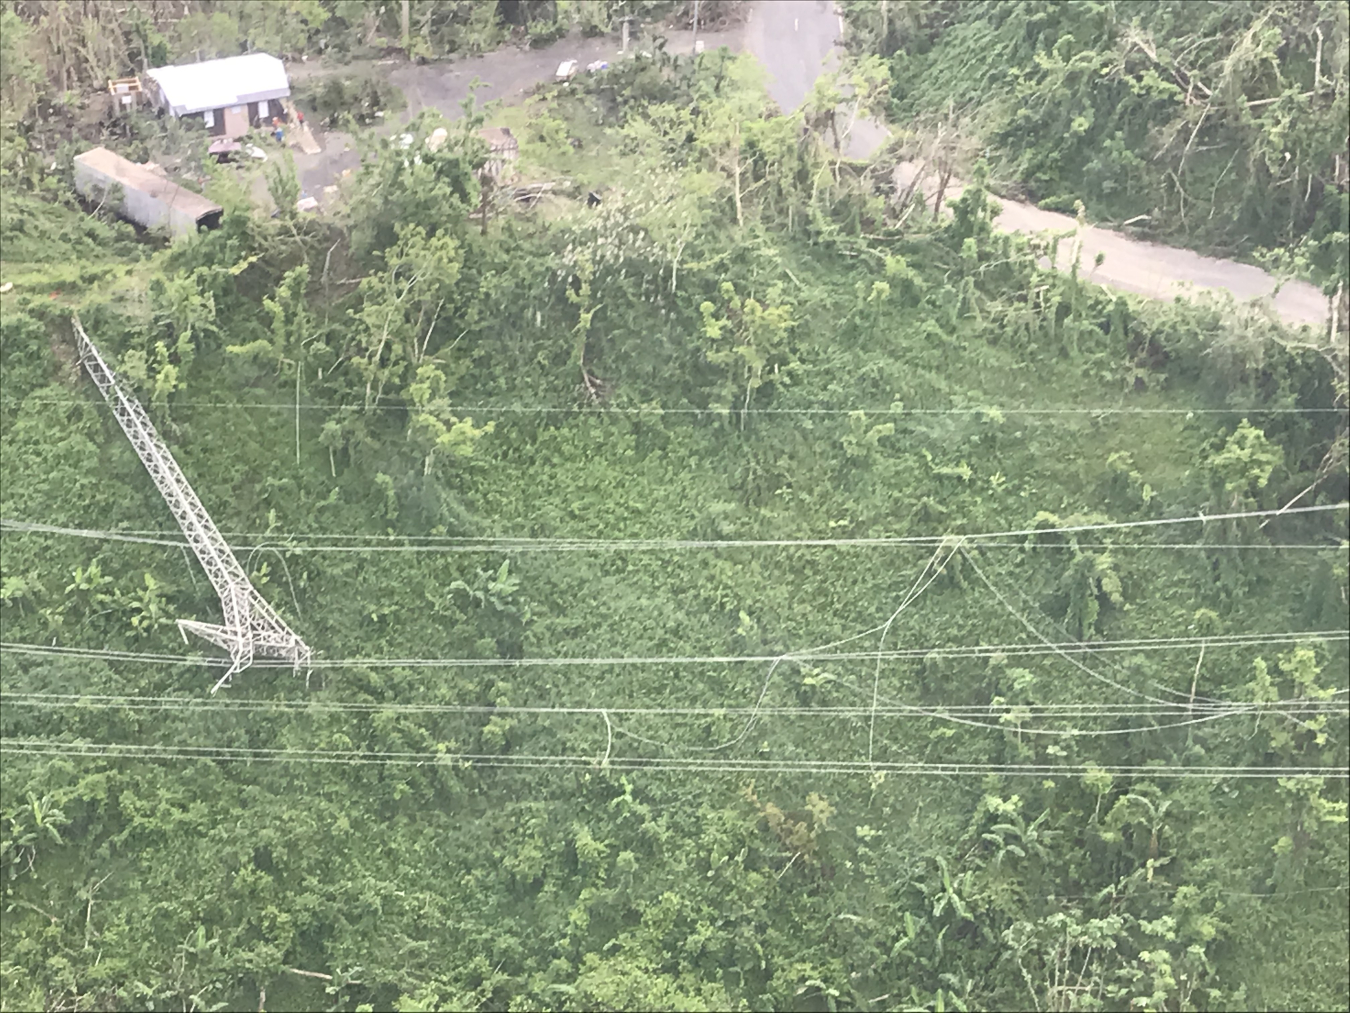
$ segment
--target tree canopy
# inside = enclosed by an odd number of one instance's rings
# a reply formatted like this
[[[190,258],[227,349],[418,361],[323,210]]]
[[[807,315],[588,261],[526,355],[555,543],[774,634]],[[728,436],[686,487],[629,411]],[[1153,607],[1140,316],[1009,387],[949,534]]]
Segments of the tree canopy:
[[[368,135],[362,163],[326,214],[266,216],[225,172],[206,186],[227,209],[221,227],[168,245],[78,203],[34,127],[32,156],[4,160],[0,318],[0,750],[0,1003],[4,1009],[659,1010],[1207,1010],[1344,1008],[1347,993],[1347,595],[1345,363],[1315,335],[1216,299],[1154,304],[1045,267],[1043,241],[994,232],[983,168],[946,218],[901,219],[886,173],[839,159],[826,118],[772,108],[754,63],[724,50],[677,58],[658,48],[491,115],[521,136],[520,175],[554,189],[484,185],[483,113],[415,119],[410,144]],[[212,697],[219,653],[179,638],[176,619],[215,621],[220,605],[132,448],[77,364],[69,321],[73,312],[139,397],[258,590],[318,653],[309,673],[257,664]],[[1128,92],[1144,62],[1101,75],[1112,4],[889,5],[915,24],[879,35],[900,103],[921,101],[910,68],[1015,29],[1036,71],[1077,90],[1079,42],[1038,46],[1027,25],[1056,17],[1099,26],[1088,71]],[[293,3],[264,22],[294,33],[371,6]],[[1322,234],[1284,208],[1257,241],[1289,250]],[[1219,77],[1205,129],[1266,131],[1232,114]],[[1277,48],[1292,7],[1272,4],[1250,45]],[[1130,14],[1162,50],[1165,3]],[[1183,66],[1207,74],[1231,49],[1209,43]],[[1296,24],[1337,39],[1334,4]],[[1141,161],[1154,158],[1143,125],[1123,142]],[[1232,171],[1255,187],[1277,182],[1251,161]],[[1298,172],[1322,172],[1310,126]],[[1339,100],[1314,89],[1295,123]],[[1345,80],[1328,48],[1320,77]]]

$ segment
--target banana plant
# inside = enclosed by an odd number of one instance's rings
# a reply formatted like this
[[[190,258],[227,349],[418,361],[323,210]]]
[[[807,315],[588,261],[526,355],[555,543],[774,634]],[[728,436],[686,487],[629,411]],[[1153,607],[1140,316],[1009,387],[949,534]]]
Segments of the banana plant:
[[[1167,822],[1167,815],[1173,800],[1154,800],[1142,794],[1132,792],[1124,795],[1115,803],[1105,822],[1106,828],[1101,831],[1102,839],[1116,843],[1124,838],[1121,831],[1125,825],[1139,824],[1149,830],[1148,856],[1145,863],[1148,883],[1153,881],[1155,870],[1170,862],[1170,857],[1160,857],[1160,840],[1164,833],[1170,832],[1171,828]]]
[[[946,861],[942,856],[935,856],[941,877],[941,888],[934,897],[932,911],[935,918],[940,917],[949,907],[961,918],[971,921],[971,915],[968,907],[961,895],[968,887],[972,874],[968,871],[955,877],[952,876]]]
[[[1043,860],[1049,857],[1048,845],[1059,835],[1058,831],[1042,829],[1050,813],[1048,808],[1029,825],[1020,815],[1012,815],[1008,822],[993,825],[988,832],[981,834],[982,839],[991,843],[996,850],[992,864],[997,870],[1009,853],[1023,859],[1030,853]],[[1019,843],[1010,843],[1010,839],[1014,839]]]
[[[0,859],[8,868],[9,879],[13,880],[22,872],[33,872],[40,842],[50,842],[56,845],[64,844],[59,828],[71,822],[49,796],[45,795],[40,799],[30,792],[24,805],[7,818],[9,833],[0,843]]]

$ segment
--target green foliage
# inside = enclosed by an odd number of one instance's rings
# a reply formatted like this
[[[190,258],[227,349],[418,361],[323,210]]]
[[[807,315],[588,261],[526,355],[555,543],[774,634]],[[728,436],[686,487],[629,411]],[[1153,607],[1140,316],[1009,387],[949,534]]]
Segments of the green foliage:
[[[1281,448],[1270,444],[1261,430],[1254,427],[1244,418],[1219,451],[1209,458],[1207,465],[1212,478],[1216,505],[1223,509],[1236,511],[1257,506],[1259,493],[1266,488],[1273,472],[1282,462]]]
[[[340,125],[350,121],[365,126],[405,109],[406,100],[401,91],[384,76],[368,73],[349,76],[338,74],[320,76],[296,86],[295,101],[313,121],[321,124]]]
[[[965,118],[1003,186],[1051,208],[1068,211],[1081,199],[1095,221],[1132,222],[1150,235],[1196,247],[1267,256],[1333,285],[1345,272],[1347,218],[1344,122],[1349,115],[1346,49],[1350,28],[1342,3],[1273,0],[1241,5],[1181,2],[1046,3],[1039,0],[999,3],[928,0],[904,4],[846,3],[851,45],[859,53],[879,53],[890,60],[894,117],[899,122],[938,116]]]
[[[794,324],[793,307],[785,298],[781,284],[769,286],[762,303],[752,297],[740,298],[733,283],[725,282],[719,288],[720,304],[704,300],[699,307],[702,324],[700,339],[708,362],[725,368],[727,376],[716,404],[721,411],[729,411],[738,401],[743,426],[754,393],[771,380],[776,386],[786,385],[798,363],[792,355],[789,341]]]
[[[1345,1007],[1346,779],[1286,777],[1284,768],[1345,766],[1345,640],[1124,650],[1119,642],[1342,628],[1345,604],[1344,514],[1285,514],[1266,525],[1059,529],[1210,514],[1218,504],[1336,503],[1347,485],[1334,411],[1336,388],[1329,362],[1212,308],[1113,297],[1036,265],[1043,248],[993,233],[981,179],[956,203],[953,221],[891,227],[870,188],[794,117],[772,115],[743,60],[656,54],[541,97],[540,158],[571,136],[607,188],[594,209],[558,196],[478,222],[481,116],[470,109],[436,152],[423,143],[441,119],[416,120],[411,145],[372,142],[342,214],[277,222],[237,207],[217,229],[105,273],[118,229],[62,232],[43,269],[77,282],[58,298],[19,285],[0,302],[0,517],[102,533],[89,539],[5,528],[0,573],[4,641],[42,650],[0,653],[1,978],[6,1008],[241,1008],[300,1009],[1316,1009]],[[308,674],[255,665],[213,699],[205,644],[182,645],[174,620],[219,616],[215,594],[181,546],[131,540],[174,523],[106,408],[74,367],[67,321],[72,308],[139,394],[201,498],[263,593],[330,664]],[[894,80],[941,48],[966,5],[887,5]],[[308,37],[389,39],[400,5],[340,2],[306,19]],[[2,184],[40,212],[27,236],[74,219],[26,155]],[[412,4],[413,34],[439,47],[471,21],[468,7]],[[1041,73],[1072,96],[1098,64],[1050,39]],[[691,542],[847,538],[847,544],[690,548]],[[1027,529],[1035,534],[927,545],[892,539]],[[1199,776],[1198,766],[1271,768],[1274,778]],[[937,762],[994,771],[983,778],[916,772]]]

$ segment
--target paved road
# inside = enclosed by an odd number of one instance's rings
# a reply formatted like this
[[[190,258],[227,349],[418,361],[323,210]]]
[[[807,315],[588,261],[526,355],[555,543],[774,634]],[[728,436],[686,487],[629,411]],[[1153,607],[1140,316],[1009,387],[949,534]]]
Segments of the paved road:
[[[842,53],[840,46],[844,25],[831,0],[770,0],[750,5],[742,41],[743,50],[752,54],[764,65],[768,73],[767,85],[770,96],[784,112],[792,112],[802,105],[820,76],[839,69]],[[890,136],[884,125],[861,118],[851,125],[844,146],[844,153],[848,158],[863,159],[871,157]]]
[[[1269,298],[1276,288],[1277,279],[1257,267],[1136,239],[1111,230],[1090,226],[1079,231],[1073,217],[998,197],[1001,211],[995,220],[996,227],[1009,233],[1076,232],[1075,239],[1060,241],[1056,267],[1068,271],[1077,254],[1083,276],[1102,285],[1158,299],[1184,298],[1205,290],[1226,291],[1240,302]],[[1304,282],[1290,281],[1281,286],[1272,303],[1276,314],[1288,324],[1326,328],[1328,321],[1328,302],[1319,289]],[[897,191],[907,189],[920,169],[907,161],[897,166],[894,175]],[[938,187],[931,173],[927,174],[917,189],[933,195]],[[955,200],[965,189],[953,180],[944,199]],[[1102,265],[1092,267],[1098,254],[1104,257]],[[1075,250],[1081,242],[1081,254]]]
[[[832,0],[760,0],[749,5],[746,23],[719,33],[700,32],[709,49],[720,45],[754,54],[767,68],[769,94],[785,113],[799,108],[819,76],[838,67],[843,26]],[[370,69],[386,74],[406,95],[409,107],[400,122],[429,106],[454,117],[474,78],[485,83],[478,93],[479,101],[520,102],[534,85],[550,79],[561,59],[574,57],[582,62],[619,57],[617,38],[571,39],[540,50],[509,48],[471,59],[431,65],[371,64]],[[1224,290],[1243,301],[1270,296],[1277,280],[1255,267],[1141,241],[1105,229],[1087,228],[1081,235],[1083,265],[1091,265],[1098,252],[1106,259],[1090,276],[1099,283],[1156,298],[1170,298],[1203,289]],[[315,195],[360,160],[349,139],[335,132],[327,134],[324,153],[295,157],[304,189]],[[1301,282],[1287,282],[1274,299],[1274,309],[1288,324],[1326,326],[1327,301],[1315,287]],[[1075,228],[1074,219],[1010,200],[1004,200],[996,225],[1009,232],[1059,231]],[[861,120],[852,126],[845,154],[865,159],[875,153],[889,136],[884,125]],[[669,52],[690,53],[693,39],[689,32],[666,31]],[[914,167],[902,165],[896,168],[897,187],[912,179]],[[1062,242],[1060,268],[1068,266],[1074,244]],[[312,66],[290,68],[297,79],[316,71]]]
[[[1138,240],[1109,230],[1089,227],[1080,234],[1083,267],[1097,283],[1155,298],[1168,299],[1207,289],[1227,291],[1240,301],[1267,298],[1276,288],[1276,279],[1256,267]],[[819,74],[838,67],[839,51],[835,47],[844,29],[831,0],[762,0],[754,5],[745,32],[745,47],[769,68],[769,93],[785,111],[800,107]],[[1286,323],[1322,327],[1327,323],[1328,303],[1317,287],[1301,282],[1285,282],[1273,300],[1274,309]],[[995,224],[1004,231],[1021,233],[1073,230],[1076,226],[1074,218],[1001,198],[1002,210]],[[854,125],[846,152],[850,157],[869,158],[885,141],[888,133],[878,124],[862,121]],[[1066,270],[1072,263],[1074,242],[1060,243],[1059,267]],[[913,178],[914,166],[901,166],[896,169],[897,186],[903,187]],[[1094,270],[1090,268],[1099,252],[1105,257],[1102,265]]]
[[[768,90],[771,98],[787,113],[800,106],[821,74],[836,66],[835,45],[842,33],[842,25],[835,12],[832,0],[795,0],[795,2],[762,2],[753,4],[749,10],[744,33],[744,49],[758,58],[768,71]]]

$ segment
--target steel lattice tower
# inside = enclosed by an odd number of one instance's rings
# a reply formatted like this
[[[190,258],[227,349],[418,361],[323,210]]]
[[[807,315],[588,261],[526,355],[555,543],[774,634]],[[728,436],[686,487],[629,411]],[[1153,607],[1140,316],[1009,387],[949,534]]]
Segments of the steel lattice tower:
[[[118,380],[76,318],[72,318],[81,360],[167,503],[220,599],[225,623],[220,625],[180,619],[178,625],[185,641],[189,631],[229,651],[232,665],[212,689],[213,694],[234,675],[252,664],[255,654],[291,661],[296,669],[309,664],[313,652],[255,589],[140,404]]]

